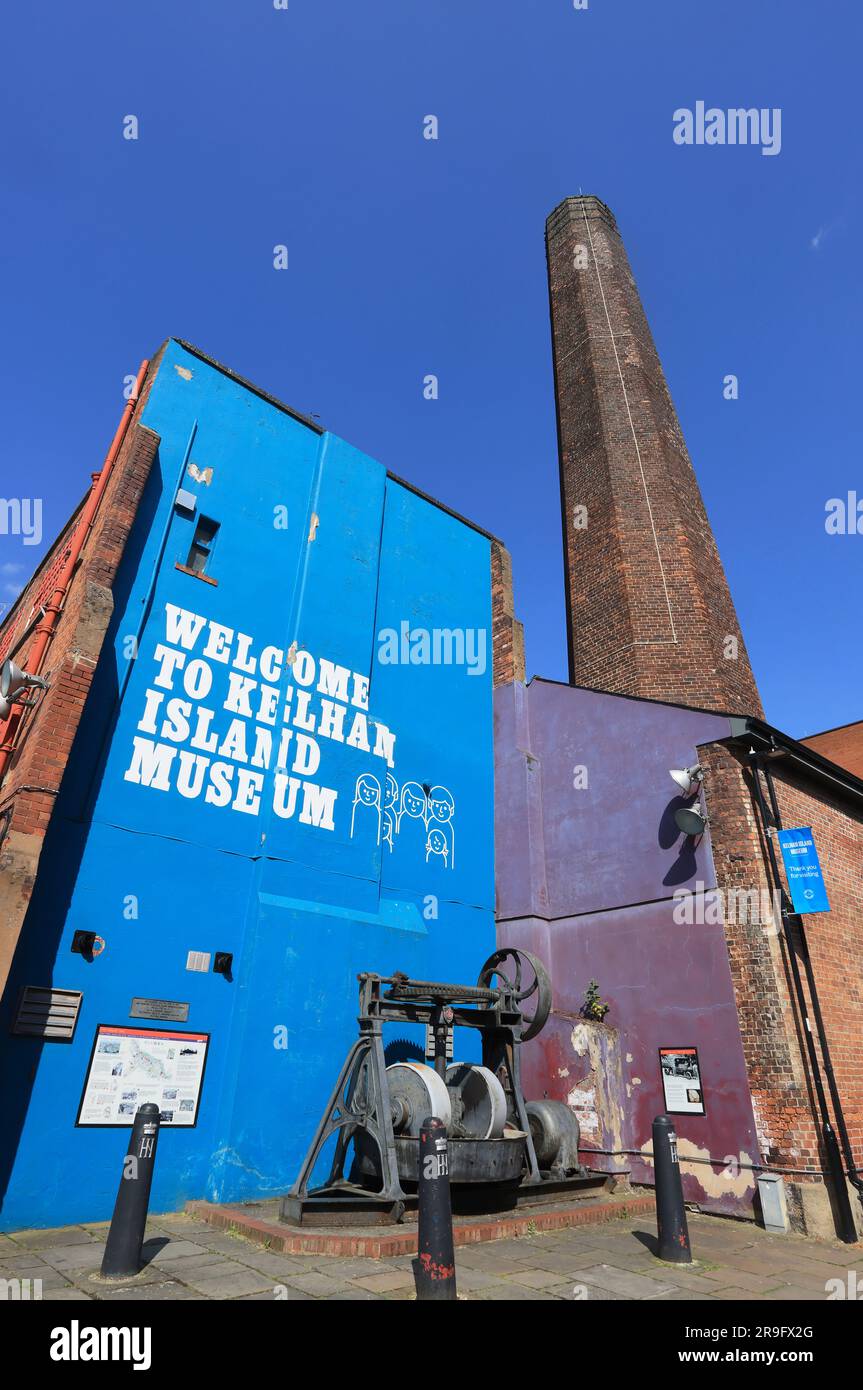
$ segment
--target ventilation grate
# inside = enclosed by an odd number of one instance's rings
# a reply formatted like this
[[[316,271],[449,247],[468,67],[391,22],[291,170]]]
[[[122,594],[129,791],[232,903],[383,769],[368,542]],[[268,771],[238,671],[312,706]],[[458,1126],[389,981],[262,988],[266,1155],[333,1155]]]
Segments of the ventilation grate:
[[[38,1037],[49,1041],[72,1041],[83,996],[82,992],[33,986],[28,986],[23,989],[12,1031],[14,1035]]]

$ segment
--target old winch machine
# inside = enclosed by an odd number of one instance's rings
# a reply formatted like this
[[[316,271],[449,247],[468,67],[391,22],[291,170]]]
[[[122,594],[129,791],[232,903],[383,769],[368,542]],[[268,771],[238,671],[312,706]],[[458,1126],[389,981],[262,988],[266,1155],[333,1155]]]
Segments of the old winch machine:
[[[449,1171],[454,1206],[472,1210],[495,1210],[573,1190],[607,1186],[607,1175],[585,1170],[578,1162],[579,1127],[576,1118],[564,1103],[546,1100],[525,1103],[521,1084],[520,1045],[539,1034],[551,1010],[551,984],[542,963],[528,952],[511,948],[497,951],[483,964],[476,987],[416,980],[398,973],[386,978],[369,972],[359,975],[359,1035],[349,1052],[293,1188],[281,1204],[281,1219],[291,1224],[401,1220],[415,1200],[420,1126],[431,1115],[446,1122],[449,1138]],[[428,1024],[433,1042],[433,1065],[411,1060],[386,1061],[383,1034],[384,1023]],[[453,1061],[453,1031],[460,1028],[480,1030],[483,1065]],[[331,1139],[335,1141],[328,1177],[322,1186],[310,1187],[317,1163]]]

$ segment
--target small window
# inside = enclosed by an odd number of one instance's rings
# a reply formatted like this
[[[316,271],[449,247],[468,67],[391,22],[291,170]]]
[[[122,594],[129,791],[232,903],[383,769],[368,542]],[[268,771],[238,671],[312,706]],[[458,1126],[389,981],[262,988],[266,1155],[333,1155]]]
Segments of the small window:
[[[218,523],[202,515],[198,521],[186,563],[186,568],[196,574],[201,575],[205,573],[208,565],[219,529]]]

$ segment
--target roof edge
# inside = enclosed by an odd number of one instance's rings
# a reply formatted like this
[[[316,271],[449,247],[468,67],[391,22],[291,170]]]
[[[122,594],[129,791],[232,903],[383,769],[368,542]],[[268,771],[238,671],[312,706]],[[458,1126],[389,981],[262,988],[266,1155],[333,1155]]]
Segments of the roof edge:
[[[838,785],[848,796],[863,803],[863,780],[845,768],[824,757],[813,749],[756,717],[742,716],[732,716],[729,742],[740,743],[745,740],[758,745],[754,751],[767,753],[781,751],[794,762],[803,767],[818,779]]]

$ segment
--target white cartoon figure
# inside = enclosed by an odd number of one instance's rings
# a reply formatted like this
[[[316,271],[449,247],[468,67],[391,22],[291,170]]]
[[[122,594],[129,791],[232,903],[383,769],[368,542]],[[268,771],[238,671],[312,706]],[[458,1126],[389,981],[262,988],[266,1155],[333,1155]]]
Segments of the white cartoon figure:
[[[408,781],[403,786],[401,792],[400,807],[396,819],[396,828],[400,844],[406,842],[408,847],[424,848],[426,840],[426,825],[428,806],[426,792],[420,784],[414,781]]]
[[[394,840],[398,827],[398,816],[397,805],[399,794],[398,784],[391,773],[387,773],[386,778],[384,796],[383,823],[383,840],[389,847],[391,852],[394,847]]]
[[[374,811],[376,820],[376,844],[380,844],[381,834],[381,788],[377,777],[369,773],[363,773],[357,779],[353,804],[351,824],[351,839],[354,835],[355,819],[357,806]]]
[[[444,837],[448,844],[449,849],[448,864],[450,868],[454,867],[454,834],[452,822],[455,811],[454,798],[447,788],[440,786],[435,786],[430,789],[428,797],[429,809],[427,824],[430,840],[432,830],[436,828],[444,829]]]
[[[397,829],[400,834],[402,821],[405,815],[410,819],[421,819],[424,824],[427,817],[428,804],[426,794],[422,786],[416,782],[410,781],[404,784],[401,795],[401,806],[397,818]]]
[[[444,867],[451,867],[451,863],[446,831],[443,827],[438,825],[429,829],[426,845],[426,863],[432,854],[443,857]]]

